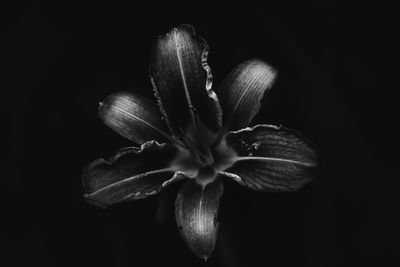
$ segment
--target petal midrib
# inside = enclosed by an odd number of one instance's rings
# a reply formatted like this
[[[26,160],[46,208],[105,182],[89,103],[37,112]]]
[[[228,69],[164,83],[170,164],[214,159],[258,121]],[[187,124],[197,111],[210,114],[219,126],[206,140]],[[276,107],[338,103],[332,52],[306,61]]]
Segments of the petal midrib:
[[[188,88],[181,56],[180,47],[178,40],[177,33],[178,35],[178,31],[175,27],[174,34],[174,38],[176,54],[178,61],[179,68],[181,77],[188,106],[191,118],[196,130],[196,134],[198,139],[199,139],[201,146],[200,150],[201,150],[202,155],[204,152],[205,156],[206,154],[205,159],[208,164],[211,164],[213,161],[212,155],[210,149],[206,143],[202,134],[200,130],[199,129],[198,114],[196,113],[196,109],[193,105]]]
[[[290,163],[301,165],[308,167],[314,167],[317,165],[313,163],[304,162],[288,159],[281,158],[265,157],[257,157],[249,156],[247,157],[235,157],[233,161],[235,162],[249,160],[253,160],[270,161],[274,161]]]
[[[113,183],[101,188],[100,189],[88,194],[85,194],[85,197],[91,197],[97,194],[107,190],[113,187],[132,181],[140,177],[142,177],[153,174],[164,172],[174,172],[174,169],[171,167],[167,167],[169,168],[166,168],[150,171],[138,174],[124,179]]]
[[[183,85],[187,102],[188,102],[189,109],[190,109],[192,113],[194,107],[192,103],[188,89],[182,61],[180,51],[180,47],[178,43],[177,33],[178,31],[176,28],[174,31],[174,36],[175,48],[179,67]]]

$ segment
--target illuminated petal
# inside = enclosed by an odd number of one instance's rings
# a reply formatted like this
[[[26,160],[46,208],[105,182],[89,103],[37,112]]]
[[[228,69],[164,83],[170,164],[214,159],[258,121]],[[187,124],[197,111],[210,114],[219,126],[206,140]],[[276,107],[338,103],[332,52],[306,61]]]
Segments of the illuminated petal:
[[[260,108],[260,103],[263,96],[272,86],[277,74],[277,71],[263,61],[252,59],[241,64],[231,71],[229,75],[225,79],[217,92],[220,100],[223,113],[223,126],[225,131],[238,130],[247,127]]]
[[[192,26],[188,25],[183,25],[174,28],[167,34],[160,37],[156,42],[152,54],[150,69],[150,73],[155,93],[159,101],[159,105],[162,113],[166,117],[168,126],[173,134],[178,137],[183,137],[183,132],[194,125],[198,131],[200,122],[209,129],[215,132],[220,128],[222,115],[217,96],[211,89],[212,78],[210,69],[207,63],[208,45],[203,39],[196,35]]]
[[[178,227],[184,239],[193,252],[199,257],[205,260],[211,255],[215,247],[219,223],[217,219],[218,213],[219,200],[223,192],[223,185],[221,180],[218,176],[214,181],[204,186],[199,184],[196,180],[191,180],[187,182],[180,191],[177,197],[175,207],[176,219]]]
[[[317,156],[316,151],[308,140],[297,132],[287,128],[268,125],[258,125],[253,128],[247,128],[235,132],[231,132],[225,136],[227,146],[234,150],[237,154],[232,167],[226,170],[224,174],[234,179],[244,185],[252,189],[264,191],[290,191],[297,190],[312,179],[312,175],[317,163]]]
[[[107,126],[126,138],[131,140],[139,144],[141,144],[147,141],[154,140],[161,142],[167,141],[169,137],[166,133],[167,129],[165,124],[161,119],[161,115],[156,104],[142,96],[127,92],[120,92],[111,95],[104,99],[104,101],[100,103],[99,110],[99,115]]]
[[[164,144],[159,144],[153,140],[144,144],[139,148],[132,147],[123,149],[119,151],[108,160],[100,159],[94,161],[85,168],[82,174],[83,183],[85,192],[84,196],[88,201],[103,207],[105,207],[119,202],[140,199],[157,193],[168,184],[177,180],[178,178],[172,165],[173,161],[180,156],[181,149],[174,145]]]

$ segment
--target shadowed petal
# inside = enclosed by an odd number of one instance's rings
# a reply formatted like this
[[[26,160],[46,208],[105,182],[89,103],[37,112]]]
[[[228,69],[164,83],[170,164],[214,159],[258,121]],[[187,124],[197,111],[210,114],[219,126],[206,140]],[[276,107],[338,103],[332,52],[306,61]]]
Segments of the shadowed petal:
[[[100,159],[94,161],[85,168],[82,174],[83,183],[85,192],[84,196],[88,201],[103,207],[105,207],[118,202],[139,199],[158,193],[164,187],[178,178],[171,163],[178,157],[181,152],[177,146],[166,144],[159,144],[153,140],[144,144],[139,148],[132,147],[123,149],[119,151],[108,160]]]
[[[137,143],[141,144],[147,141],[154,140],[161,142],[167,141],[169,137],[166,133],[167,129],[165,124],[161,119],[161,115],[155,103],[142,96],[127,92],[118,92],[107,97],[100,104],[98,113],[106,125],[124,137]]]
[[[244,185],[252,189],[266,191],[292,191],[300,189],[304,184],[311,180],[313,171],[317,163],[317,154],[310,142],[296,131],[282,127],[278,127],[270,125],[258,125],[253,128],[248,128],[233,132],[228,133],[225,137],[227,146],[233,149],[237,154],[234,165],[223,173]]]
[[[217,236],[218,226],[219,224],[217,218],[218,212],[219,200],[223,192],[223,186],[221,178],[217,177],[214,181],[204,186],[199,184],[196,180],[190,180],[183,186],[178,195],[176,200],[175,207],[176,219],[178,227],[184,239],[191,249],[197,256],[206,260],[211,254],[215,247]]]
[[[260,108],[260,102],[265,92],[267,92],[271,87],[277,74],[277,71],[263,61],[254,59],[244,62],[231,71],[229,75],[225,79],[217,92],[220,100],[223,113],[223,126],[225,131],[238,130],[247,127]]]
[[[207,63],[208,46],[205,41],[194,33],[194,28],[189,25],[182,25],[173,29],[167,34],[160,37],[156,42],[152,54],[150,69],[150,73],[155,93],[158,98],[161,111],[166,118],[168,126],[173,134],[178,137],[183,137],[183,132],[194,125],[198,128],[199,120],[208,128],[215,132],[220,128],[222,115],[217,96],[211,89],[212,78],[210,69]]]

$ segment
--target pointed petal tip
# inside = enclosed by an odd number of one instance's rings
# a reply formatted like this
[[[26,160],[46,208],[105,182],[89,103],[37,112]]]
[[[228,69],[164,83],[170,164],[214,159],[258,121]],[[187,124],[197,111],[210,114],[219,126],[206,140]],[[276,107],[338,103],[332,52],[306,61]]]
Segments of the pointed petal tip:
[[[262,59],[256,58],[252,59],[251,59],[246,62],[244,62],[244,65],[246,65],[252,68],[252,72],[254,76],[256,71],[261,71],[261,74],[258,75],[264,75],[265,77],[269,77],[269,81],[267,85],[269,88],[272,87],[274,82],[275,82],[278,71],[276,68],[262,60]]]
[[[270,70],[275,73],[279,72],[278,71],[277,69],[270,64],[259,58],[253,58],[251,59],[250,59],[244,62],[245,65],[249,65],[251,63],[259,65],[264,67]],[[247,62],[248,64],[245,63]]]
[[[204,260],[207,260],[214,250],[216,245],[217,235],[219,225],[218,220],[218,211],[219,201],[223,191],[222,179],[218,178],[213,182],[208,184],[204,187],[198,184],[195,180],[189,181],[184,185],[178,194],[175,205],[176,220],[180,233],[193,253],[198,257]]]
[[[187,34],[196,36],[196,32],[194,26],[190,24],[180,24],[174,26],[167,31],[157,36],[156,40],[160,41],[173,35],[182,33],[183,34]]]
[[[195,34],[195,29],[193,25],[184,23],[182,24],[181,24],[177,26],[173,27],[174,28],[170,31],[176,31],[174,32],[181,31],[187,31],[193,34]]]

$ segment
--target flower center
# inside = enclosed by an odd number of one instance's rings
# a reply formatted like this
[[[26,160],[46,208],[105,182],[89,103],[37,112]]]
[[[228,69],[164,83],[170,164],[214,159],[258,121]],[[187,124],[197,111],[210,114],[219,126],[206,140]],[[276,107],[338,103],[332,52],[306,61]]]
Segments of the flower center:
[[[204,186],[213,181],[214,181],[215,178],[217,174],[217,172],[210,166],[206,167],[204,167],[199,169],[198,174],[195,179],[197,183]]]
[[[204,186],[209,183],[215,180],[219,172],[227,169],[233,165],[234,159],[237,155],[235,151],[227,145],[226,140],[222,137],[218,145],[214,146],[208,145],[212,142],[207,142],[208,148],[211,156],[211,160],[205,161],[207,160],[201,161],[200,159],[201,153],[194,147],[180,147],[179,157],[172,163],[176,171],[183,173],[186,177],[194,179],[200,184]]]
[[[186,147],[190,152],[192,156],[192,160],[195,164],[199,166],[199,168],[210,166],[214,163],[214,159],[212,151],[211,146],[217,135],[211,131],[199,120],[197,120],[196,123],[191,123],[184,132],[183,136],[183,140],[182,140]]]

